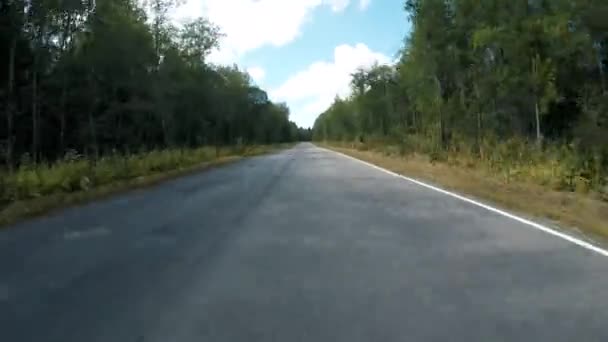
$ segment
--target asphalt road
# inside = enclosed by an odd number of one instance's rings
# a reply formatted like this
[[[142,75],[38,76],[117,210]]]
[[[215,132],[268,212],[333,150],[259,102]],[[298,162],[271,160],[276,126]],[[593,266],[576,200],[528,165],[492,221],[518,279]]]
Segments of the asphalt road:
[[[608,341],[608,258],[509,219],[392,176],[310,144],[303,144],[275,155],[257,157],[164,184],[62,212],[0,232],[0,341],[114,342],[183,341],[318,341]]]

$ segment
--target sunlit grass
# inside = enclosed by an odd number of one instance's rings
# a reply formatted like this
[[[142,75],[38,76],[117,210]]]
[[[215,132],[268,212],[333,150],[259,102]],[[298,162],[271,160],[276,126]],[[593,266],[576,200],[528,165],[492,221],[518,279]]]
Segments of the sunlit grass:
[[[222,163],[240,157],[261,154],[289,146],[289,144],[279,145],[241,146],[220,148],[204,147],[193,149],[177,149],[157,150],[144,153],[128,155],[109,155],[94,161],[72,154],[57,162],[33,164],[24,161],[14,172],[0,171],[0,225],[10,223],[22,217],[43,213],[51,209],[88,200],[125,189],[152,184],[199,168]]]
[[[77,156],[72,156],[50,164],[34,164],[25,163],[12,173],[5,172],[1,174],[2,181],[0,189],[0,198],[5,202],[30,199],[58,193],[68,193],[86,190],[111,183],[120,180],[126,180],[171,170],[190,167],[200,163],[212,160],[217,156],[214,148],[205,147],[196,149],[184,150],[179,149],[154,151],[129,156],[117,155],[106,156],[96,161],[87,160]],[[222,151],[222,154],[231,154],[230,151]]]

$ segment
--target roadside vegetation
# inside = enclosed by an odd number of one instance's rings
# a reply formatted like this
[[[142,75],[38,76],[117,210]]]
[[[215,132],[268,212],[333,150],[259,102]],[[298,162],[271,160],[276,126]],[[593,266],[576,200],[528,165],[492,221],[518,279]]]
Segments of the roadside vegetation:
[[[168,16],[179,0],[106,0],[102,1],[8,0],[0,4],[0,124],[0,212],[18,202],[82,192],[93,194],[118,182],[131,184],[133,179],[156,178],[231,157],[269,150],[275,145],[310,139],[311,131],[299,128],[289,120],[289,108],[283,103],[271,103],[266,92],[255,84],[248,73],[235,66],[218,66],[207,62],[209,56],[224,36],[215,25],[203,17],[175,25]]]
[[[466,170],[458,176],[479,179],[463,189],[471,192],[476,183],[483,187],[481,179],[492,179],[493,192],[504,192],[510,185],[532,189],[548,196],[514,196],[526,211],[527,201],[562,208],[549,193],[574,194],[570,199],[582,203],[608,201],[608,92],[606,74],[608,57],[608,3],[598,0],[516,1],[509,0],[407,0],[404,5],[413,29],[407,36],[398,62],[394,65],[381,65],[359,70],[353,76],[351,97],[335,99],[334,104],[318,118],[313,129],[314,140],[333,142],[333,146],[349,147],[359,151],[374,151],[384,156],[434,165],[449,173],[437,180],[446,183],[445,177],[457,177],[458,173],[449,170]],[[594,226],[607,228],[606,213],[593,209],[584,220],[596,220]],[[585,223],[578,219],[576,223],[584,227]],[[604,204],[596,207],[606,209]]]
[[[118,155],[108,155],[94,161],[74,154],[51,164],[33,164],[21,161],[19,168],[13,172],[0,173],[0,226],[16,222],[22,219],[46,213],[51,210],[86,202],[126,190],[150,186],[179,176],[236,161],[244,157],[267,153],[291,146],[291,144],[276,144],[272,145],[216,147],[203,147],[188,149],[167,149],[126,156]]]
[[[0,174],[0,210],[3,203],[33,199],[45,196],[63,193],[70,193],[89,190],[119,181],[135,179],[176,170],[186,170],[204,163],[210,163],[232,157],[248,156],[273,150],[273,146],[245,146],[216,149],[211,147],[175,150],[167,149],[126,156],[116,155],[105,156],[97,160],[92,161],[77,155],[69,155],[63,160],[57,161],[51,164],[33,164],[23,161],[15,172]]]

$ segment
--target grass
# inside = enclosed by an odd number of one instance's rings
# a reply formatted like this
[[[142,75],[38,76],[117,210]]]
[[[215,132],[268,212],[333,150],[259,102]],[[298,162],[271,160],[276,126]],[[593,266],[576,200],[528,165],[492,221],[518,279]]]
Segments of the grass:
[[[25,162],[13,173],[0,173],[0,226],[6,226],[25,219],[45,214],[53,210],[87,202],[131,189],[154,185],[169,179],[221,165],[238,160],[244,157],[268,153],[289,146],[289,144],[279,145],[221,148],[205,147],[194,149],[161,150],[127,156],[116,155],[104,157],[95,162],[83,159],[78,156],[68,156],[63,160],[50,164],[31,165]]]
[[[608,238],[608,198],[606,193],[592,191],[586,186],[578,185],[576,178],[571,184],[563,184],[552,170],[547,171],[541,167],[534,171],[531,166],[512,166],[517,172],[510,172],[505,174],[466,159],[456,162],[449,158],[439,161],[434,156],[414,153],[404,155],[390,148],[377,149],[359,148],[355,145],[334,144],[321,144],[329,148],[385,168],[394,172],[437,184],[445,188],[498,204],[503,207],[540,218],[548,218],[566,227],[575,228],[590,236]]]

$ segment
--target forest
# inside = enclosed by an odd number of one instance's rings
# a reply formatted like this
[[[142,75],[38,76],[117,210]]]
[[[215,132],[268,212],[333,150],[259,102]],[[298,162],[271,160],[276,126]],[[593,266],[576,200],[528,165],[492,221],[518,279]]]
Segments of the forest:
[[[202,17],[181,25],[174,24],[169,15],[171,9],[178,4],[173,0],[7,0],[0,3],[0,66],[0,144],[1,166],[11,170],[25,159],[34,163],[62,159],[67,152],[81,154],[89,158],[97,158],[112,153],[126,154],[157,149],[208,145],[265,144],[298,140],[301,132],[289,119],[289,109],[284,103],[271,103],[265,91],[254,85],[249,75],[236,67],[216,66],[205,61],[210,52],[217,47],[222,34],[214,24]]]
[[[313,132],[316,141],[346,142],[364,148],[381,147],[402,156],[414,153],[428,155],[431,160],[466,164],[470,167],[481,167],[514,179],[525,178],[558,190],[596,190],[608,195],[608,97],[606,71],[608,63],[608,4],[605,0],[406,0],[404,6],[411,29],[405,39],[396,65],[379,65],[359,70],[352,76],[352,95],[347,98],[336,98],[332,106],[316,120]]]
[[[17,200],[35,198],[51,194],[76,192],[109,183],[192,166],[228,154],[241,154],[249,146],[264,146],[310,139],[311,129],[299,129],[289,118],[289,109],[285,103],[272,103],[265,91],[255,84],[249,74],[235,66],[214,65],[208,61],[209,53],[218,48],[223,35],[218,27],[203,17],[180,24],[171,18],[171,11],[181,4],[179,0],[5,0],[0,2],[0,179],[0,207]]]

